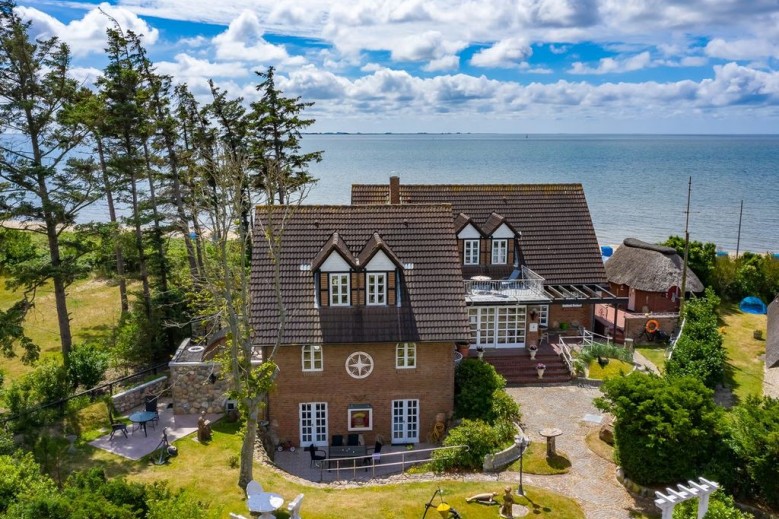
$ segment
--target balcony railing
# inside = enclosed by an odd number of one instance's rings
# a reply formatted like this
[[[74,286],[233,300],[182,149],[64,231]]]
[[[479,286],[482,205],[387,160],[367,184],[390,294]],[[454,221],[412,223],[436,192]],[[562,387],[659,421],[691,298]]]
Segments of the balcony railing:
[[[528,268],[523,266],[521,270],[521,276],[516,279],[492,280],[483,280],[473,279],[464,281],[466,296],[473,297],[513,297],[518,298],[547,299],[544,289],[544,278],[534,272]]]

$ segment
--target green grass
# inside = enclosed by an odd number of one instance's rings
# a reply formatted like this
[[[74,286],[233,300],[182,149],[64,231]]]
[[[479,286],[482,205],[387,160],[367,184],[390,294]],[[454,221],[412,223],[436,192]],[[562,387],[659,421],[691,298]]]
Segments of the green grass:
[[[762,395],[762,389],[764,370],[764,361],[761,355],[765,354],[765,340],[758,340],[753,337],[754,330],[761,330],[765,338],[767,321],[766,315],[747,314],[740,311],[736,303],[723,303],[718,310],[724,346],[727,352],[728,358],[726,369],[726,384],[731,387],[739,400],[743,400],[749,395]]]
[[[595,454],[603,459],[612,463],[615,463],[614,456],[614,447],[601,440],[599,436],[599,429],[594,429],[588,433],[585,438],[585,442],[588,448]]]
[[[599,380],[603,380],[609,377],[614,377],[621,374],[626,375],[632,371],[633,371],[633,365],[618,359],[609,359],[609,363],[605,367],[601,368],[597,360],[591,361],[589,367],[589,378],[593,378]]]
[[[556,456],[552,458],[547,458],[546,453],[546,441],[542,442],[531,442],[524,454],[523,465],[523,472],[531,474],[548,475],[563,474],[568,473],[571,467],[571,463],[567,456],[558,450]],[[517,459],[507,470],[519,472],[520,467],[520,463]]]
[[[664,370],[666,359],[666,345],[661,346],[643,345],[641,346],[636,346],[635,350],[640,353],[655,365],[662,373]]]
[[[237,486],[238,469],[230,467],[230,458],[239,454],[241,439],[237,424],[219,421],[213,427],[213,440],[207,446],[194,441],[192,435],[174,443],[179,455],[160,467],[147,460],[131,461],[92,447],[80,439],[75,453],[67,453],[62,467],[65,472],[96,466],[103,468],[110,477],[125,477],[130,480],[147,483],[164,480],[173,488],[182,489],[189,495],[207,504],[216,517],[227,518],[230,512],[248,515],[242,490]],[[303,516],[314,519],[334,519],[346,517],[392,518],[397,517],[422,517],[424,507],[437,488],[443,489],[445,501],[469,519],[493,519],[499,508],[465,503],[466,498],[477,493],[494,492],[502,495],[506,482],[467,482],[450,480],[369,486],[348,489],[310,485],[286,477],[283,473],[268,468],[256,461],[253,475],[266,490],[278,493],[288,502],[300,493],[304,493]],[[585,517],[582,510],[574,500],[546,490],[525,485],[525,491],[530,501],[518,498],[517,503],[532,507],[531,513],[535,516],[577,519]],[[280,511],[277,518],[288,518],[286,512]]]
[[[71,330],[74,344],[90,339],[98,339],[109,336],[120,315],[119,291],[117,286],[95,278],[75,281],[68,289],[68,308],[71,318]],[[50,357],[60,358],[61,346],[54,297],[52,288],[50,283],[38,290],[34,307],[28,315],[24,325],[26,334],[41,348],[41,358]],[[5,374],[7,384],[32,370],[33,366],[24,365],[17,357],[8,359],[2,357],[2,367]],[[0,276],[0,309],[5,310],[19,299],[19,293],[8,291],[5,287],[5,279]]]

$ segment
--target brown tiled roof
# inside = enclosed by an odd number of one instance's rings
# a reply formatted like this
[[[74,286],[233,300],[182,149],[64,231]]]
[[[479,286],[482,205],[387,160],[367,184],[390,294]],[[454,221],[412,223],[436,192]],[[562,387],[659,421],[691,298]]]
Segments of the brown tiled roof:
[[[400,183],[400,201],[404,204],[452,203],[453,215],[465,213],[475,222],[486,223],[493,212],[503,216],[515,230],[521,232],[520,246],[527,266],[545,278],[548,284],[606,284],[606,278],[600,251],[582,186],[581,184],[482,184],[452,185],[418,184],[412,185]],[[352,204],[387,204],[389,199],[389,185],[352,185]]]
[[[387,256],[397,267],[402,269],[403,265],[400,260],[383,240],[378,232],[374,232],[358,256],[358,265],[363,267],[368,264],[375,254],[381,249]]]
[[[312,269],[318,269],[335,249],[342,258],[353,267],[356,266],[355,258],[351,254],[343,240],[340,236],[338,232],[334,232],[332,235],[318,252],[311,262]]]
[[[296,344],[335,342],[448,341],[468,340],[469,330],[461,270],[450,204],[429,205],[372,206],[300,206],[288,221],[284,233],[281,255],[283,294],[288,315],[288,320],[282,344]],[[306,269],[336,231],[352,256],[360,254],[378,233],[385,245],[405,268],[402,272],[401,307],[315,307],[314,271]],[[254,344],[270,344],[275,341],[278,319],[272,281],[272,268],[263,234],[256,229],[251,276],[251,321],[254,332]],[[265,219],[264,207],[257,208],[257,225]]]

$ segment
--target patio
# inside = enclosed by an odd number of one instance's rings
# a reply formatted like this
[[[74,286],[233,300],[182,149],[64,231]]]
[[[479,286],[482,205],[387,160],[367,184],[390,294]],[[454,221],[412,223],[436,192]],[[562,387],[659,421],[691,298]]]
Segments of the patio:
[[[410,450],[404,445],[383,445],[380,461],[375,464],[370,453],[354,458],[330,458],[328,447],[317,447],[328,453],[328,459],[312,464],[310,453],[303,448],[297,448],[294,452],[286,450],[275,453],[274,462],[281,469],[295,476],[314,482],[330,482],[342,480],[359,481],[366,481],[371,479],[385,477],[403,472],[412,466],[423,462],[429,459],[431,455],[431,449],[438,447],[434,444],[418,443]]]
[[[127,424],[127,439],[119,430],[110,439],[110,430],[106,435],[88,443],[93,446],[132,460],[138,460],[156,450],[162,438],[163,429],[166,431],[169,444],[197,431],[199,416],[194,414],[174,415],[173,410],[168,404],[160,403],[159,409],[159,422],[153,425],[150,423],[147,428],[148,435],[144,435],[144,431],[140,426]],[[207,414],[205,418],[213,423],[221,418],[223,414]],[[138,411],[144,411],[143,406],[132,410],[129,414]]]

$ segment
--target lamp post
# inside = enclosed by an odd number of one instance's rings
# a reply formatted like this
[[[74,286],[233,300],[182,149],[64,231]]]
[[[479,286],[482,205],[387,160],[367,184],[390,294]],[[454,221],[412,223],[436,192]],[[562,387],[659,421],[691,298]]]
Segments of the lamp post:
[[[523,435],[517,434],[514,438],[515,444],[519,450],[520,458],[520,476],[519,485],[517,489],[517,495],[525,497],[523,486],[523,461],[524,453],[528,445],[528,439]]]

